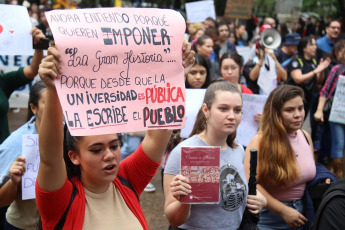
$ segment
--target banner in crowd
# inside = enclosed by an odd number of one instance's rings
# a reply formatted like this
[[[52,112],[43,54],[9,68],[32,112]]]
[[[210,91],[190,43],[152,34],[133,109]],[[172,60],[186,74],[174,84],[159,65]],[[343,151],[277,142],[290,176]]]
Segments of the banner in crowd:
[[[338,123],[345,124],[345,76],[340,75],[338,80],[332,106],[330,114],[329,121]]]
[[[17,5],[0,4],[0,52],[1,55],[33,55],[32,43],[33,41],[32,36],[30,33],[32,26],[26,7]]]
[[[263,64],[261,68],[260,69],[259,76],[257,82],[257,83],[260,87],[260,94],[264,94],[269,95],[272,90],[274,90],[277,86],[277,74],[275,66],[275,63],[272,57],[267,54],[265,54],[265,59]]]
[[[186,3],[185,4],[186,11],[187,17],[190,21],[192,23],[200,22],[204,22],[206,18],[210,17],[214,19],[216,19],[216,15],[215,11],[214,2],[213,0],[209,0],[205,1],[201,1]]]
[[[56,46],[62,55],[61,63],[63,72],[55,83],[66,122],[72,135],[93,135],[120,132],[126,132],[160,128],[169,129],[179,129],[184,126],[185,108],[184,70],[182,64],[182,47],[185,29],[185,22],[180,13],[172,10],[129,8],[93,8],[95,9],[57,10],[46,12],[46,16],[54,36]]]
[[[259,122],[254,119],[254,116],[258,114],[263,112],[263,108],[265,103],[267,99],[267,95],[247,94],[242,94],[243,100],[242,115],[242,119],[240,124],[237,129],[236,140],[244,146],[247,146],[251,140],[257,132],[259,127]]]
[[[195,121],[198,113],[203,103],[203,99],[206,91],[206,89],[186,89],[186,121],[185,126],[180,132],[180,136],[183,138],[188,138],[194,126]]]
[[[38,139],[38,134],[24,134],[22,137],[22,154],[26,159],[26,170],[23,176],[22,177],[22,198],[23,200],[34,199],[35,197],[35,183],[38,171],[40,160],[39,148]]]
[[[243,65],[244,65],[250,60],[251,60],[256,57],[256,52],[255,54],[256,48],[256,46],[251,46],[253,47],[248,46],[240,47],[241,46],[236,46],[236,49],[237,53],[241,55],[243,59]]]
[[[251,17],[254,3],[254,0],[227,0],[226,2],[226,6],[224,14],[224,18],[225,17],[240,19],[248,19]]]

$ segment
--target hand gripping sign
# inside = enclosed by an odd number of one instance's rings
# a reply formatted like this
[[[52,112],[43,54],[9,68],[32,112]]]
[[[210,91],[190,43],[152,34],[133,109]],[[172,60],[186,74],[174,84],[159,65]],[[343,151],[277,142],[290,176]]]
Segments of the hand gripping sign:
[[[54,36],[56,47],[62,55],[62,73],[55,83],[66,122],[72,135],[92,135],[136,131],[151,129],[179,129],[184,127],[185,113],[185,103],[184,72],[182,64],[182,47],[185,28],[185,22],[180,14],[172,10],[128,8],[94,8],[96,9],[56,10],[45,13]]]

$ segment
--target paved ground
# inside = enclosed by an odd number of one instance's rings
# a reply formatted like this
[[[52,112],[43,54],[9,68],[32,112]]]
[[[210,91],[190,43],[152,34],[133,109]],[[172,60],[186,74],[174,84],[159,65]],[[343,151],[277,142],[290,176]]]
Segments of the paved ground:
[[[168,223],[164,215],[164,210],[163,212],[164,204],[164,197],[161,184],[161,169],[159,168],[157,173],[152,181],[156,188],[156,192],[149,193],[143,192],[140,199],[142,208],[143,208],[144,214],[147,220],[150,230],[168,230]],[[8,114],[9,118],[9,124],[11,132],[18,128],[26,122],[27,109],[20,109],[19,113],[13,113],[11,110]]]

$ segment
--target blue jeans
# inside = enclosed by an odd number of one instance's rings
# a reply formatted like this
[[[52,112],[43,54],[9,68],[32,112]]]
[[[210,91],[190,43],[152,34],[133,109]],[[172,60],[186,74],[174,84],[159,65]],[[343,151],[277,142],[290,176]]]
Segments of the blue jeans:
[[[281,216],[275,213],[270,211],[267,209],[263,209],[260,213],[260,219],[258,225],[257,225],[260,230],[289,230],[291,229]],[[283,202],[286,206],[291,207],[303,214],[304,213],[304,209],[303,200],[294,200],[296,201]],[[303,226],[299,228],[298,229],[298,230],[302,230]]]
[[[345,125],[343,124],[336,123],[332,122],[329,122],[330,126],[331,134],[332,138],[331,157],[334,158],[343,158],[343,154],[345,141]]]
[[[124,143],[121,149],[121,161],[130,155],[138,148],[140,144],[143,139],[143,137],[134,136],[130,136],[130,135],[125,134],[123,135]]]
[[[4,230],[21,230],[21,229],[14,226],[7,222],[7,221],[5,218]]]

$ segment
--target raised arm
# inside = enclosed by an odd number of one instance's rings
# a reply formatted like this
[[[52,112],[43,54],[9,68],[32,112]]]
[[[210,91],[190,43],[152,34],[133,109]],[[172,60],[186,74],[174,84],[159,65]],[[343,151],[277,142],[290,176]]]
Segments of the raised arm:
[[[21,179],[25,172],[26,167],[25,166],[26,160],[23,156],[19,156],[11,165],[9,172],[10,179],[0,188],[0,207],[3,207],[11,204],[15,199],[17,195],[18,187],[19,186],[20,186]]]
[[[287,74],[286,70],[282,67],[275,55],[274,52],[269,51],[266,47],[266,53],[271,56],[272,60],[273,59],[275,63],[276,72],[278,76],[279,76],[281,81],[286,81],[287,79]]]
[[[264,51],[261,49],[257,49],[258,56],[259,60],[252,69],[249,74],[249,76],[250,80],[254,81],[258,81],[257,80],[259,76],[260,70],[264,62]]]
[[[257,187],[260,192],[266,197],[267,201],[267,209],[281,216],[288,225],[292,228],[300,227],[300,226],[304,225],[307,221],[307,219],[301,214],[296,210],[287,206],[286,205],[275,198],[263,187],[259,184],[258,183]],[[247,178],[248,180],[249,178],[249,173],[250,173],[249,169],[250,163],[250,150],[252,149],[256,149],[258,150],[260,139],[260,135],[258,134],[253,137],[253,138],[248,145],[246,149],[246,152],[244,165]],[[260,167],[260,163],[258,160],[257,166],[257,170],[258,172]],[[260,154],[259,150],[257,154]],[[260,178],[258,178],[258,181],[260,181]]]
[[[330,62],[330,59],[328,58],[327,57],[324,61],[322,58],[319,64],[315,70],[314,68],[314,70],[304,74],[302,73],[301,69],[295,69],[291,71],[291,75],[292,79],[297,83],[295,84],[301,84],[308,81],[309,80],[316,76],[319,82],[319,79],[323,78],[324,74],[323,73],[324,69],[325,69],[329,66]]]
[[[53,191],[62,187],[66,180],[67,174],[63,157],[63,117],[61,108],[54,83],[54,79],[58,78],[61,68],[59,62],[60,54],[54,47],[49,48],[47,57],[43,59],[39,69],[39,73],[40,77],[47,87],[46,98],[45,105],[40,128],[39,137],[40,161],[39,169],[37,179],[40,188],[47,191]]]
[[[37,48],[34,52],[34,54],[31,62],[30,65],[25,67],[24,70],[24,74],[27,79],[32,80],[38,74],[39,66],[43,57],[43,50],[39,50]],[[30,33],[33,35],[34,43],[37,44],[41,38],[45,38],[45,36],[41,30],[35,27],[31,29]]]

